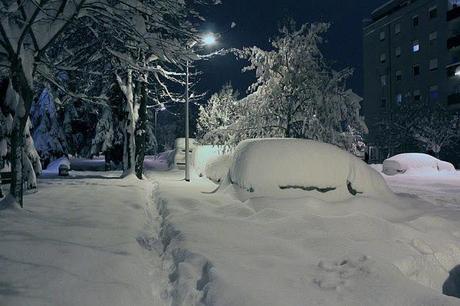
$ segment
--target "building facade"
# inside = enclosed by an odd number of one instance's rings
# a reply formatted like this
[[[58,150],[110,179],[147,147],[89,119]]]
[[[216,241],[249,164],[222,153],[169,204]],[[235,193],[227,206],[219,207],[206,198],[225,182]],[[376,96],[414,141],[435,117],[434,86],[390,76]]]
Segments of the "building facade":
[[[460,0],[391,0],[372,12],[371,19],[365,22],[363,33],[364,55],[363,61],[364,73],[364,95],[363,112],[369,129],[368,142],[370,146],[370,161],[379,161],[398,152],[394,152],[391,143],[391,136],[387,146],[376,146],[378,137],[386,132],[382,130],[382,121],[391,119],[394,114],[395,107],[403,103],[416,103],[420,101],[443,103],[454,111],[460,108]]]

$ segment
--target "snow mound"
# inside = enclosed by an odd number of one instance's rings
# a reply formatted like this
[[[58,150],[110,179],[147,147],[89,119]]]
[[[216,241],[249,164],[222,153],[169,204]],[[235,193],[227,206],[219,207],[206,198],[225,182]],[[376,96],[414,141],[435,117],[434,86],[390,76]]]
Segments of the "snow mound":
[[[223,180],[228,174],[228,172],[232,164],[232,156],[230,155],[221,155],[206,164],[205,170],[204,172],[206,177],[212,181],[216,183],[223,181]]]
[[[261,197],[288,198],[309,196],[328,201],[341,201],[360,195],[378,197],[391,197],[393,194],[380,174],[358,158],[335,146],[310,140],[294,139],[254,139],[241,142],[235,150],[233,161],[229,171],[228,180],[224,185],[232,184],[231,188],[225,188],[242,201],[252,198]]]
[[[403,154],[399,154],[387,159],[383,163],[383,167],[382,172],[388,175],[393,175],[405,173],[423,173],[454,172],[456,171],[454,166],[450,163],[437,159],[429,155],[420,153],[405,153]]]
[[[58,174],[59,172],[59,167],[62,165],[67,165],[70,170],[70,162],[68,158],[66,157],[62,157],[58,159],[57,159],[50,163],[47,167],[43,172],[49,174]]]
[[[192,157],[191,158],[193,167],[199,176],[205,176],[205,171],[207,164],[214,161],[224,154],[224,148],[221,146],[203,145],[199,145],[195,147],[192,153]]]

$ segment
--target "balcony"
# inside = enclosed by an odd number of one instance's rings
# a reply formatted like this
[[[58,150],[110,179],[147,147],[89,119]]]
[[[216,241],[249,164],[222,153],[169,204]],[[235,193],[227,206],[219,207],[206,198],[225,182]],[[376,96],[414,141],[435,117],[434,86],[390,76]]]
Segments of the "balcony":
[[[458,34],[454,36],[449,38],[447,41],[447,47],[448,49],[452,49],[457,47],[460,46],[460,34]]]
[[[459,105],[460,103],[460,93],[456,93],[448,95],[447,100],[447,104],[450,106],[455,105]]]
[[[460,6],[454,6],[452,9],[447,12],[447,21],[450,21],[455,19],[459,17],[460,17]]]

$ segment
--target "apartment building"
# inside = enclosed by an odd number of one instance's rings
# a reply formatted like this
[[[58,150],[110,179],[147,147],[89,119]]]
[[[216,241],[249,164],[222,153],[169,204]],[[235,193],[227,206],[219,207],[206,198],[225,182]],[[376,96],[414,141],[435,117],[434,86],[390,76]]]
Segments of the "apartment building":
[[[364,92],[363,113],[369,128],[368,142],[370,146],[370,160],[379,161],[395,153],[391,145],[375,147],[377,134],[382,132],[378,123],[392,118],[395,106],[402,103],[416,103],[420,101],[428,101],[444,103],[454,111],[460,108],[460,0],[391,0],[372,12],[371,19],[365,22],[363,33],[364,53],[363,63],[364,71]]]

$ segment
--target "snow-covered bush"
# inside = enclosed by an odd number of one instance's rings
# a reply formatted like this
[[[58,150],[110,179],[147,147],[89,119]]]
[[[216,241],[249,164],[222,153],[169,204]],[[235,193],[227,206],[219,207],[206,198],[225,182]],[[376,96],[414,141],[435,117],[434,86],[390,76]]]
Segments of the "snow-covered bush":
[[[233,160],[232,155],[226,154],[225,155],[221,155],[207,163],[204,171],[204,175],[210,180],[216,183],[222,182],[227,176]]]
[[[429,155],[421,153],[405,153],[403,154],[399,154],[387,159],[383,163],[383,167],[382,172],[388,175],[393,175],[405,173],[428,173],[451,172],[455,172],[455,168],[452,164],[438,159]]]
[[[224,153],[224,149],[222,146],[204,145],[197,145],[193,150],[191,156],[191,163],[197,175],[201,176],[205,175],[205,170],[208,163],[213,161]]]
[[[59,172],[59,167],[62,165],[66,165],[68,168],[69,169],[71,168],[71,164],[68,158],[66,157],[62,157],[58,159],[57,159],[50,163],[46,169],[45,168],[44,173],[53,174],[58,174]]]
[[[309,140],[291,139],[280,139],[272,138],[247,140],[240,143],[235,150],[232,164],[227,178],[222,187],[231,192],[242,201],[256,197],[273,197],[277,198],[310,196],[324,200],[337,201],[345,200],[354,196],[389,197],[393,194],[380,174],[355,156],[332,145]],[[231,184],[230,189],[226,186]]]
[[[223,87],[221,91],[212,95],[205,106],[200,106],[199,115],[197,122],[197,137],[199,142],[204,144],[221,145],[232,145],[232,138],[235,134],[231,127],[235,122],[241,113],[238,104],[238,92],[234,90],[230,84],[228,84]]]

